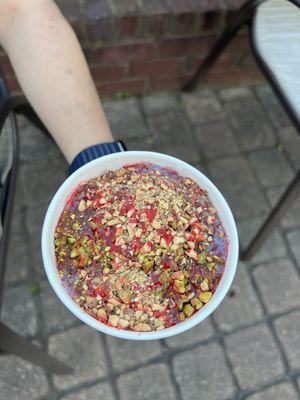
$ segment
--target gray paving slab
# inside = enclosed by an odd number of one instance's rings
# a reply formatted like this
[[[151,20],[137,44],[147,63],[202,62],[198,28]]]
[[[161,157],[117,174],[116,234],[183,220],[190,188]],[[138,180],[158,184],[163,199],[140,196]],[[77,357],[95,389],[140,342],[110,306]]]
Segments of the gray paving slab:
[[[29,269],[28,246],[28,241],[24,234],[12,234],[9,243],[9,247],[7,257],[6,269],[6,273],[5,277],[8,284],[15,284],[24,281],[28,278]]]
[[[208,175],[221,191],[228,201],[231,208],[236,217],[239,218],[254,216],[268,211],[268,205],[261,190],[258,185],[253,174],[250,170],[246,159],[241,156],[234,157],[213,161],[208,164]]]
[[[2,355],[0,358],[0,389],[1,399],[10,400],[35,400],[47,394],[48,390],[48,384],[44,372],[41,368],[12,355]]]
[[[275,229],[265,241],[262,245],[260,249],[254,255],[251,261],[255,263],[260,263],[275,259],[281,258],[287,256],[287,251],[285,243],[279,231]],[[245,249],[250,242],[258,231],[262,225],[266,218],[266,215],[255,217],[255,216],[240,220],[237,221],[238,232],[240,241],[241,249]]]
[[[277,313],[286,311],[295,307],[300,306],[300,282],[299,277],[294,266],[290,260],[286,258],[283,258],[259,265],[254,271],[253,274],[258,288],[269,313]]]
[[[280,104],[278,99],[274,94],[270,86],[268,85],[260,85],[255,88],[257,94],[260,99],[265,111],[268,115],[272,123],[276,127],[281,127],[291,124],[285,112]]]
[[[253,92],[249,87],[245,86],[239,86],[237,87],[227,88],[219,90],[219,95],[221,99],[225,102],[230,101],[237,100],[244,97],[253,97]]]
[[[275,324],[275,328],[280,341],[284,349],[286,355],[288,359],[290,365],[292,369],[300,369],[300,338],[299,334],[300,330],[300,308],[299,310],[288,314],[276,319]]]
[[[230,127],[227,122],[221,121],[199,126],[195,129],[196,135],[197,140],[200,146],[202,152],[204,156],[207,160],[211,160],[228,156],[233,156],[238,154],[238,147],[234,136]]]
[[[44,281],[39,284],[40,293],[40,297],[45,326],[47,332],[56,332],[64,330],[70,326],[75,325],[81,323],[63,304],[58,298],[54,292],[48,281]]]
[[[36,308],[34,302],[33,295],[29,292],[30,288],[28,284],[23,284],[14,288],[9,288],[4,290],[3,304],[2,315],[1,320],[11,328],[21,335],[31,336],[35,335],[38,331],[37,313]]]
[[[20,135],[20,145],[21,149],[20,154],[20,161],[32,162],[34,160],[38,161],[43,160],[47,160],[51,162],[55,159],[58,159],[63,157],[59,149],[52,139],[50,135],[48,136],[35,127],[33,124],[24,122],[21,126],[19,131]]]
[[[205,400],[218,400],[227,399],[234,395],[236,389],[233,382],[229,369],[225,361],[222,348],[216,343],[197,347],[192,351],[184,352],[174,358],[174,371],[177,382],[179,386],[181,395],[183,400],[191,400],[199,397],[199,393],[205,393]]]
[[[29,204],[27,208],[25,217],[26,225],[27,229],[29,233],[28,241],[28,245],[30,261],[30,267],[34,277],[37,279],[42,279],[46,278],[42,258],[41,251],[41,247],[40,243],[41,239],[42,228],[44,220],[49,203],[45,202],[38,204]]]
[[[225,119],[225,114],[221,104],[216,95],[213,91],[207,90],[191,93],[181,95],[183,105],[190,120],[194,125],[199,125],[204,124],[209,122],[213,122]]]
[[[279,129],[278,132],[283,148],[291,161],[295,169],[298,170],[300,167],[300,156],[299,158],[300,150],[300,136],[299,134],[293,126],[286,126],[286,127]]]
[[[276,385],[266,389],[262,392],[256,393],[247,398],[247,400],[272,400],[276,399],[297,400],[298,396],[294,388],[291,383],[282,383],[277,385]]]
[[[289,244],[293,254],[298,266],[299,266],[300,269],[300,229],[296,229],[298,230],[295,230],[288,232],[287,237]]]
[[[118,101],[104,101],[103,106],[104,110],[109,122],[112,131],[115,137],[118,138],[122,137],[124,140],[134,138],[142,137],[147,135],[148,133],[146,125],[142,115],[138,101],[136,98],[131,98]]]
[[[177,110],[182,108],[182,104],[180,103],[179,99],[176,95],[169,93],[160,93],[156,94],[153,94],[142,98],[142,105],[145,113],[150,116],[151,115],[163,114],[171,110]]]
[[[21,172],[21,175],[24,187],[26,204],[30,206],[33,205],[37,205],[49,203],[57,190],[67,177],[67,172],[68,164],[64,159],[58,158],[60,159],[54,159],[50,161],[46,159],[31,162],[24,165]]]
[[[291,228],[300,227],[300,198],[297,198],[291,206],[282,217],[280,222],[282,227],[287,228]],[[266,191],[266,194],[269,201],[273,208],[277,202],[286,189],[286,186],[281,186],[279,187],[275,187],[271,188]]]
[[[107,373],[107,363],[99,333],[86,326],[80,326],[82,327],[73,328],[63,332],[53,335],[49,339],[49,353],[71,366],[76,371],[72,374],[63,376],[54,376],[53,380],[55,385],[58,389],[67,389],[81,384],[95,381],[98,378],[103,378]]]
[[[65,395],[59,399],[62,400],[97,400],[101,399],[110,400],[115,400],[112,390],[109,384],[107,383],[100,383],[91,387],[85,388],[66,395]]]
[[[162,152],[179,158],[185,161],[193,163],[199,162],[201,159],[201,154],[197,145],[195,145],[195,138],[194,133],[189,124],[183,112],[170,111],[162,115],[149,116],[148,119],[149,129],[154,139],[154,147],[156,151]]]
[[[276,141],[274,134],[274,129],[265,117],[264,111],[262,111],[261,106],[257,100],[252,95],[248,97],[244,97],[231,101],[225,102],[225,108],[229,119],[235,131],[237,137],[243,150],[253,150],[263,147],[275,145]]]
[[[181,349],[189,346],[196,345],[200,342],[207,340],[213,337],[215,333],[213,326],[209,318],[207,318],[197,326],[179,335],[177,335],[167,339],[166,340],[167,345],[172,349]]]
[[[127,140],[126,142],[127,150],[130,151],[137,151],[135,150],[142,151],[154,151],[154,140],[151,136],[147,136],[147,137],[140,138]]]
[[[170,374],[167,366],[164,364],[158,363],[160,364],[154,364],[123,375],[117,380],[117,384],[119,391],[121,400],[158,400],[156,399],[172,400],[176,399],[175,389],[170,378]]]
[[[214,314],[214,317],[217,324],[222,331],[230,331],[239,327],[251,324],[260,320],[263,318],[263,313],[256,293],[250,281],[250,279],[246,270],[249,267],[241,261],[238,266],[236,275],[232,286],[229,293]]]
[[[148,342],[140,341],[131,341],[123,340],[111,337],[108,337],[107,340],[110,353],[114,370],[118,371],[126,369],[146,362],[154,358],[156,358],[162,355],[162,350],[159,341],[146,341]]]
[[[287,160],[283,153],[274,148],[275,149],[258,150],[248,155],[249,161],[251,166],[255,172],[258,179],[264,187],[268,188],[269,187],[289,184],[293,177],[294,177],[294,173]]]
[[[233,370],[242,389],[252,389],[259,385],[264,384],[273,379],[277,378],[284,373],[284,366],[280,354],[268,328],[265,324],[261,324],[239,332],[234,333],[226,337],[225,341],[227,353],[232,364]]]

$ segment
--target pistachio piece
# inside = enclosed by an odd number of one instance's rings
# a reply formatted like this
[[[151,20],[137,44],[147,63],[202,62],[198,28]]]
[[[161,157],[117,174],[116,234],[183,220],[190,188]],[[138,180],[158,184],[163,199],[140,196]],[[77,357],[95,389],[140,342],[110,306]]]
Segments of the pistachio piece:
[[[106,322],[107,320],[107,314],[104,308],[100,308],[97,312],[97,317],[102,321]]]
[[[199,300],[201,299],[195,298],[194,297],[191,301],[192,306],[197,310],[199,310],[202,306],[203,308],[203,303]]]
[[[176,279],[173,284],[175,291],[179,293],[185,293],[186,289],[183,281]]]
[[[184,321],[185,319],[185,315],[182,311],[181,313],[179,313],[178,317],[180,321]]]
[[[171,278],[175,280],[176,279],[180,280],[184,280],[185,275],[184,274],[182,271],[178,271],[174,272],[171,276]]]
[[[191,258],[197,260],[198,256],[195,250],[191,249],[189,249],[185,251],[186,255]]]
[[[73,237],[69,237],[68,240],[69,244],[74,244],[75,242],[75,238]]]
[[[206,258],[206,257],[205,253],[201,253],[200,255],[199,253],[198,259],[198,263],[201,265],[205,264]]]
[[[201,281],[200,287],[203,292],[204,290],[204,292],[209,290],[209,287],[207,279],[203,279],[205,280],[202,282]]]
[[[194,309],[192,305],[190,304],[185,304],[183,308],[183,311],[186,317],[190,317],[194,312]]]
[[[207,267],[210,272],[215,266],[215,263],[211,262],[212,263],[207,263],[206,267]]]
[[[201,292],[199,296],[199,298],[203,303],[207,303],[212,297],[212,292],[208,291],[204,292]]]
[[[79,249],[77,248],[76,248],[72,250],[70,254],[70,258],[76,258],[80,253]]]
[[[143,270],[146,274],[147,273],[151,270],[154,265],[154,260],[150,260],[143,264]]]

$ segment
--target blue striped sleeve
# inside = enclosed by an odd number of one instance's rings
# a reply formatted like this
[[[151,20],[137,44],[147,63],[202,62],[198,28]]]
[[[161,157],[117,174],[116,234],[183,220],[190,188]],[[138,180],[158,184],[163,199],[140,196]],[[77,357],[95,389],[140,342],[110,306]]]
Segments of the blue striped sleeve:
[[[79,168],[89,162],[102,156],[118,152],[121,152],[127,150],[123,143],[119,141],[114,141],[116,142],[101,143],[87,148],[81,151],[74,159],[70,165],[68,172],[70,176],[74,172]]]

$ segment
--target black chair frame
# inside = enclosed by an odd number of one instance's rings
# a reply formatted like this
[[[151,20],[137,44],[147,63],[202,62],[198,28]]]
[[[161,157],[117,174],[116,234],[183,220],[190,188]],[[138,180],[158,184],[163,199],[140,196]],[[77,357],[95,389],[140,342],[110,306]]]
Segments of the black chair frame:
[[[297,132],[300,136],[300,122],[289,103],[287,98],[269,67],[266,64],[260,55],[255,44],[253,28],[253,20],[256,8],[266,0],[248,0],[232,17],[224,31],[216,42],[211,51],[197,70],[192,78],[183,86],[183,91],[187,92],[195,89],[200,80],[204,78],[218,58],[238,32],[243,25],[247,24],[249,28],[249,34],[251,47],[255,58],[258,65],[280,102],[289,117]],[[281,218],[284,214],[290,208],[292,204],[300,195],[300,169],[294,178],[288,186],[285,191],[260,228],[247,247],[242,253],[241,260],[249,260],[256,252],[270,235],[273,230],[278,224]],[[292,3],[299,8],[300,6],[300,0],[285,0]]]
[[[8,117],[12,131],[12,149],[13,153],[12,166],[2,190],[3,196],[1,215],[2,215],[2,235],[0,239],[0,316],[2,303],[7,254],[13,205],[18,166],[19,144],[18,128],[15,117],[14,112],[21,112],[40,128],[45,129],[34,112],[27,103],[24,97],[5,98],[0,106],[0,134],[1,134],[3,126]],[[3,323],[0,318],[0,351],[13,354],[42,367],[49,372],[59,375],[68,374],[73,371],[70,367],[59,361],[15,332]]]

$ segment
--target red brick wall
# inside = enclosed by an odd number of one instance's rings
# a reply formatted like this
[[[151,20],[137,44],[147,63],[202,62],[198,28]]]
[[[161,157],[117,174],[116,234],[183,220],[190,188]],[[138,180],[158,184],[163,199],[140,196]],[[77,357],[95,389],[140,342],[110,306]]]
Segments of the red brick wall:
[[[219,3],[219,0],[142,0],[142,6],[139,0],[89,0],[85,2],[77,0],[56,0],[66,17],[72,24],[81,42],[97,87],[102,95],[124,95],[147,93],[152,91],[179,90],[188,80],[211,48],[233,10],[242,0],[226,0]],[[244,29],[234,40],[226,51],[222,55],[202,84],[217,85],[251,83],[262,79],[253,61],[249,48],[247,35]],[[4,73],[9,91],[15,92],[20,90],[14,74],[4,53],[0,53],[0,65]]]

